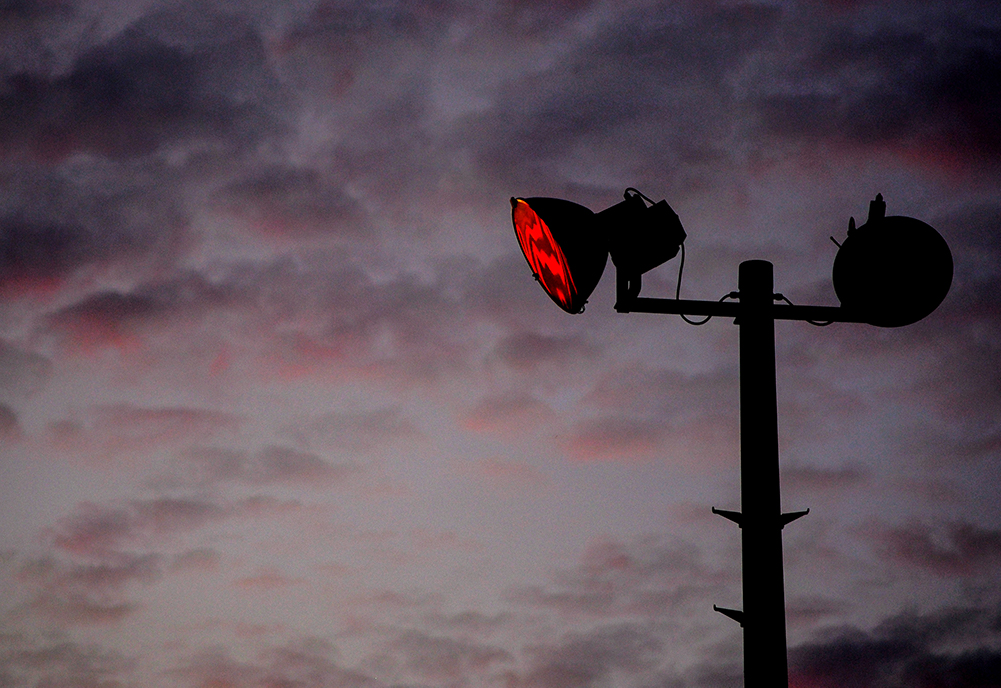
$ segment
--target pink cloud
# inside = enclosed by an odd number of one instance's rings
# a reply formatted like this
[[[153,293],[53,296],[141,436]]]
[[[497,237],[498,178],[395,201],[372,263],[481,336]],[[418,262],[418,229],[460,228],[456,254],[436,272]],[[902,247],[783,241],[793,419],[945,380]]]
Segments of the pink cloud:
[[[68,625],[103,625],[116,624],[137,610],[135,603],[123,602],[109,604],[98,602],[80,595],[63,596],[48,594],[43,594],[36,597],[28,606],[32,611],[51,621]]]
[[[333,342],[324,342],[301,333],[297,333],[278,339],[271,351],[264,354],[260,361],[260,369],[265,376],[294,381],[300,379],[335,374],[338,369],[349,362],[349,354],[347,343],[341,338]]]
[[[423,529],[416,529],[411,531],[409,535],[414,547],[420,550],[449,550],[472,551],[482,551],[483,544],[474,539],[461,536],[452,531],[430,531]]]
[[[302,504],[297,500],[292,499],[286,500],[266,495],[255,495],[238,501],[235,505],[238,513],[251,517],[278,516],[295,512],[302,510]]]
[[[465,414],[464,423],[467,428],[475,431],[499,433],[524,432],[552,419],[556,415],[549,406],[528,395],[510,394],[484,398]]]
[[[286,576],[275,569],[264,569],[253,575],[237,579],[232,585],[243,590],[253,592],[268,591],[302,584],[306,581],[301,578],[295,578]]]
[[[660,424],[649,421],[637,420],[620,417],[609,417],[577,424],[572,437],[565,443],[565,448],[571,459],[582,461],[623,460],[648,460],[662,447],[666,433]]]
[[[208,548],[200,548],[187,551],[177,555],[173,558],[170,569],[174,572],[211,572],[218,571],[220,567],[221,555],[215,550]]]
[[[549,477],[528,463],[504,460],[497,458],[489,458],[462,464],[459,469],[463,473],[479,478],[496,487],[510,489],[525,489],[540,488],[551,483]]]
[[[243,639],[255,639],[269,636],[273,636],[285,633],[288,629],[286,625],[281,623],[235,623],[233,628],[235,637]]]
[[[52,447],[64,452],[79,454],[99,464],[110,462],[139,453],[149,452],[162,447],[202,441],[221,436],[233,435],[242,425],[245,419],[238,415],[214,410],[179,407],[144,407],[127,404],[118,404],[91,409],[83,421],[61,420],[50,423],[46,433],[46,439]]]

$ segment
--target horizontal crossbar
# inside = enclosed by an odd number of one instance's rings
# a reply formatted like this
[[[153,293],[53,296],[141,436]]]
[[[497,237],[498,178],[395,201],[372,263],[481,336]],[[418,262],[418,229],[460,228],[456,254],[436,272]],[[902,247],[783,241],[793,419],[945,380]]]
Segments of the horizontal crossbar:
[[[637,297],[632,299],[620,299],[615,306],[617,312],[627,312],[729,317],[738,318],[741,312],[741,304],[737,302],[725,302],[660,298]],[[770,307],[773,318],[777,320],[790,320],[824,322],[843,322],[866,323],[865,319],[859,314],[841,307],[775,304]]]

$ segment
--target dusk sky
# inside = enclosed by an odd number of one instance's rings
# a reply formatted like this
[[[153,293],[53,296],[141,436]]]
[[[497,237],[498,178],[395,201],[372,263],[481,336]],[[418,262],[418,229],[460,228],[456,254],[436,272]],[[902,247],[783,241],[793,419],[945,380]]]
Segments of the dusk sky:
[[[784,530],[790,681],[797,688],[995,688],[1001,684],[1001,20],[997,2],[530,0],[204,0],[0,0],[0,686],[58,688],[728,688],[742,685],[741,629],[711,607],[741,608],[740,531],[709,508],[739,510],[737,326],[724,317],[695,328],[676,316],[615,313],[612,264],[580,316],[561,312],[534,281],[512,230],[510,196],[559,196],[599,211],[619,201],[628,186],[674,206],[688,234],[682,298],[716,300],[736,288],[739,262],[759,258],[774,263],[775,288],[796,304],[838,305],[830,270],[851,216],[863,223],[870,199],[882,192],[890,215],[914,216],[934,226],[951,246],[956,270],[951,291],[935,313],[908,328],[776,323],[783,510],[812,510]],[[643,296],[674,297],[678,259],[645,275]]]

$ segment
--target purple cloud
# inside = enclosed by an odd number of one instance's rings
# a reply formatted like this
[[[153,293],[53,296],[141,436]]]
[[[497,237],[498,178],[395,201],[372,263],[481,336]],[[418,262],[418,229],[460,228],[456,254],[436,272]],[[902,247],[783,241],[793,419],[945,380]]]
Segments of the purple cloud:
[[[229,510],[212,502],[182,498],[160,498],[148,500],[135,500],[120,506],[106,506],[90,503],[81,504],[72,515],[62,518],[51,532],[52,543],[59,549],[77,556],[102,559],[112,557],[123,548],[141,547],[155,540],[179,533],[189,532],[209,523],[227,517]]]
[[[948,523],[936,528],[920,523],[913,522],[904,526],[886,529],[876,536],[883,555],[892,561],[909,565],[945,577],[967,577],[994,571],[1001,562],[1001,531],[963,522]]]
[[[0,664],[5,679],[16,685],[65,685],[88,686],[109,685],[133,679],[136,662],[125,658],[119,654],[90,644],[80,643],[65,639],[53,639],[34,644],[23,638],[12,638],[5,641],[0,652]]]
[[[925,614],[904,613],[885,620],[869,631],[852,628],[836,628],[820,634],[815,639],[790,650],[790,684],[832,688],[848,685],[862,685],[880,688],[907,686],[948,686],[956,688],[987,688],[995,683],[1001,664],[1001,656],[993,645],[997,639],[996,610],[969,608],[965,609],[945,609]]]
[[[681,542],[673,543],[650,537],[626,544],[611,541],[592,545],[583,555],[581,564],[575,569],[561,573],[553,585],[516,587],[508,592],[508,598],[513,602],[553,611],[571,618],[579,617],[612,620],[638,616],[652,618],[671,613],[703,600],[705,605],[712,590],[727,580],[729,574],[705,563],[697,546]]]
[[[253,453],[210,447],[193,447],[181,453],[176,471],[156,478],[151,485],[161,489],[196,488],[220,487],[228,483],[255,486],[282,484],[326,486],[342,483],[359,472],[359,467],[349,463],[331,463],[314,453],[298,451],[285,446],[267,446]]]
[[[6,76],[4,93],[0,100],[0,138],[6,149],[43,162],[57,162],[76,152],[96,154],[120,161],[154,153],[162,146],[179,140],[205,138],[241,146],[282,128],[274,112],[240,97],[240,87],[253,80],[260,89],[271,85],[274,95],[281,91],[270,73],[262,40],[248,29],[217,32],[218,40],[195,47],[182,46],[163,40],[164,24],[178,19],[165,13],[145,19],[108,41],[79,55],[68,74],[54,75],[24,71]],[[226,22],[220,14],[202,12],[204,21]]]
[[[347,688],[378,688],[384,684],[365,674],[344,668],[337,663],[335,649],[328,642],[317,639],[308,639],[299,642],[273,648],[261,654],[256,662],[241,662],[233,659],[224,651],[211,651],[198,655],[169,672],[170,676],[193,688],[212,685],[242,685],[254,688],[266,688],[279,685],[335,685]]]

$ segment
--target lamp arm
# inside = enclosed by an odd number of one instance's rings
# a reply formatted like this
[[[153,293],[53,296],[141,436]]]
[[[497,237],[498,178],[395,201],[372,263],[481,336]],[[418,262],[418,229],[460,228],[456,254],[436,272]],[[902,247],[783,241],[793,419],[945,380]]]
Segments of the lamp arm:
[[[629,300],[620,299],[615,305],[616,312],[625,313],[629,312],[705,316],[739,317],[741,310],[741,303],[694,300],[685,300],[661,298],[637,297]],[[773,319],[807,321],[813,320],[854,323],[864,323],[868,321],[861,315],[843,307],[798,305],[793,306],[777,304],[771,307]]]

